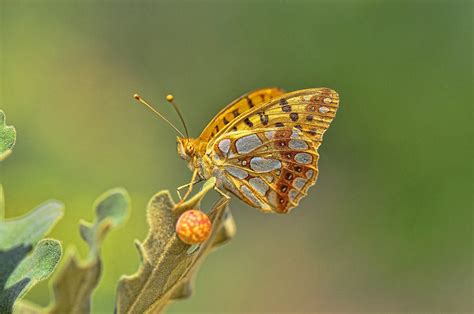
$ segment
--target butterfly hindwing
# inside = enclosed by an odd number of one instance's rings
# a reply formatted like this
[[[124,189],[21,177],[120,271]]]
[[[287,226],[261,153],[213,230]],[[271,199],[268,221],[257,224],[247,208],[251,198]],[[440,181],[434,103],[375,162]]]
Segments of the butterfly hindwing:
[[[284,214],[297,205],[302,197],[306,195],[308,188],[316,182],[318,171],[317,164],[319,156],[317,152],[315,142],[307,137],[299,130],[295,128],[262,128],[253,130],[235,131],[222,134],[208,150],[208,154],[213,161],[216,176],[222,180],[224,187],[232,192],[251,206],[266,211],[271,211]]]

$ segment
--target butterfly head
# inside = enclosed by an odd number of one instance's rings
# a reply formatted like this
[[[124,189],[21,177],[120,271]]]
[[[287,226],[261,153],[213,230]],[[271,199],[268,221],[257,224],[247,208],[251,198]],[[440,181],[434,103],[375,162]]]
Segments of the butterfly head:
[[[177,147],[178,155],[183,159],[186,161],[191,161],[194,159],[196,152],[195,142],[193,139],[186,137],[177,137]]]

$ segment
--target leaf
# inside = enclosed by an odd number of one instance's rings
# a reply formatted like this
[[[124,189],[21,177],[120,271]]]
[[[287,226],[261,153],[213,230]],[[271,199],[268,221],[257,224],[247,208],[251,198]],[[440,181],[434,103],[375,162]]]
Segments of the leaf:
[[[1,211],[0,224],[0,313],[11,313],[13,305],[16,299],[22,296],[38,282],[48,277],[55,268],[62,254],[62,249],[60,243],[55,240],[41,240],[50,230],[53,226],[63,215],[63,205],[57,201],[51,201],[47,202],[23,216],[18,218],[3,220],[3,214],[4,202],[3,191],[0,185],[0,207]],[[34,249],[32,253],[28,255],[38,241],[40,241]]]
[[[80,261],[74,249],[69,250],[67,261],[63,268],[54,281],[53,285],[53,289],[55,297],[55,302],[50,308],[50,313],[90,313],[91,299],[93,293],[99,282],[102,270],[102,263],[100,257],[100,250],[102,242],[110,230],[124,224],[128,216],[130,201],[128,194],[124,189],[117,188],[108,191],[98,198],[94,206],[96,216],[93,223],[81,222],[80,227],[80,232],[82,237],[89,246],[90,250],[89,255],[86,261]]]
[[[39,306],[38,305],[23,299],[24,300],[19,300],[15,303],[14,310],[13,314],[40,314],[45,312],[43,308]]]
[[[130,276],[123,276],[119,281],[117,290],[116,313],[129,313],[158,312],[164,308],[171,300],[189,297],[192,293],[192,279],[204,257],[217,245],[222,244],[234,235],[235,227],[232,231],[233,220],[227,207],[227,200],[222,199],[215,204],[209,214],[213,226],[209,240],[196,247],[185,244],[176,236],[175,225],[181,213],[186,210],[198,207],[201,200],[207,192],[215,186],[215,178],[211,178],[204,185],[201,191],[186,203],[175,205],[168,191],[162,191],[158,193],[150,200],[147,211],[148,215],[149,233],[143,243],[136,241],[136,245],[141,257],[141,265],[137,273]]]
[[[38,282],[47,278],[54,270],[60,259],[62,252],[61,245],[57,240],[45,239],[38,243],[32,253],[28,255],[32,248],[32,245],[20,245],[4,251],[0,251],[0,313],[12,313],[14,303]]]
[[[91,224],[81,220],[80,227],[80,232],[81,236],[89,245],[91,254],[96,257],[99,253],[99,248],[103,240],[110,228],[114,228],[124,224],[128,217],[128,212],[130,203],[130,199],[125,189],[117,188],[108,191],[102,195],[95,201],[94,205],[96,217],[94,223]]]
[[[63,215],[63,204],[57,201],[49,201],[21,217],[12,219],[4,220],[5,206],[3,188],[0,183],[0,313],[12,313],[15,301],[29,291],[36,283],[49,277],[58,264],[62,254],[62,248],[59,241],[51,239],[39,240],[47,234],[54,225]],[[4,160],[11,152],[16,140],[16,132],[14,126],[7,126],[4,112],[0,110],[0,161]],[[32,253],[28,255],[37,242]]]
[[[46,235],[63,215],[63,205],[60,201],[51,200],[37,207],[24,216],[12,219],[0,220],[0,250],[5,250],[22,244],[26,245],[31,244],[33,245]]]
[[[6,123],[6,118],[4,113],[1,109],[0,112],[0,161],[4,160],[11,152],[16,140],[16,132],[14,127],[12,126],[7,126]]]
[[[8,279],[6,285],[7,288],[16,284],[26,278],[28,279],[28,283],[17,297],[22,297],[27,292],[38,282],[48,278],[54,270],[61,259],[62,249],[60,242],[53,239],[43,239],[35,246],[33,252],[21,261],[21,262],[15,269]]]
[[[23,299],[22,300],[18,300],[15,304],[13,313],[16,314],[41,314],[45,312],[45,310],[41,307],[36,304],[33,303]]]
[[[17,266],[26,256],[31,251],[32,245],[20,245],[6,250],[0,250],[0,313],[11,313],[15,301],[18,297],[23,289],[27,286],[30,280],[26,278],[8,287],[6,286],[9,278]]]

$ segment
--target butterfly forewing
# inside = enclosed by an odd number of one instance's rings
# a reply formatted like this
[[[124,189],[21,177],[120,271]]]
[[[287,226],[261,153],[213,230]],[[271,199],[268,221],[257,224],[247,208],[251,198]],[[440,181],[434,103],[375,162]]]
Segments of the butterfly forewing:
[[[323,134],[327,129],[334,118],[339,105],[339,96],[334,90],[327,88],[316,88],[297,91],[281,95],[260,106],[251,109],[231,121],[226,127],[226,131],[237,130],[250,130],[260,128],[286,127],[292,128],[294,127],[302,131],[304,135],[316,142],[321,142]]]
[[[200,139],[204,141],[208,141],[214,138],[218,134],[223,133],[231,122],[238,117],[243,115],[248,111],[254,108],[257,108],[275,98],[284,94],[284,91],[279,88],[274,87],[270,88],[265,88],[256,90],[243,95],[228,105],[217,114],[206,127],[200,135]]]

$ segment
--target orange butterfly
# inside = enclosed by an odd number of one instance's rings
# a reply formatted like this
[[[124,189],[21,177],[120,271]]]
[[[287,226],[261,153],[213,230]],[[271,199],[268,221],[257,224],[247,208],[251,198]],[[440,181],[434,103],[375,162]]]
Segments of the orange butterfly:
[[[286,213],[297,205],[317,179],[318,171],[318,150],[325,132],[334,118],[339,105],[338,93],[328,88],[315,88],[286,93],[278,88],[264,88],[245,94],[220,111],[206,127],[198,138],[190,138],[182,117],[170,94],[167,98],[177,111],[186,130],[186,137],[174,127],[182,136],[177,138],[179,156],[188,162],[188,166],[194,172],[190,187],[196,178],[203,179],[215,177],[217,191],[223,189],[232,193],[251,206],[266,212]],[[136,94],[136,99],[149,107],[169,123],[164,117],[152,108]],[[186,197],[191,192],[189,187]]]

